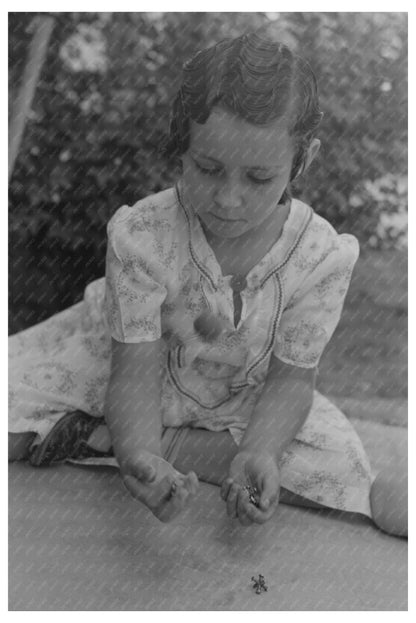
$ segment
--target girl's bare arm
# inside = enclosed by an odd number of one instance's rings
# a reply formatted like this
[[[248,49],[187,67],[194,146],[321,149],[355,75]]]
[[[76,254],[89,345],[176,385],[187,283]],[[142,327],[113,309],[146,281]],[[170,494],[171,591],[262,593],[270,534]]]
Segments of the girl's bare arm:
[[[161,449],[161,434],[162,430],[160,402],[161,388],[161,341],[133,344],[121,344],[113,340],[111,374],[106,398],[105,417],[112,440],[114,453],[119,465],[124,484],[133,497],[144,503],[161,521],[170,521],[180,513],[197,489],[198,479],[193,472],[184,475],[175,470],[173,466],[163,459]]]
[[[246,451],[260,453],[266,452],[270,454],[279,462],[282,455],[295,437],[305,421],[312,405],[316,373],[316,369],[306,369],[293,366],[284,363],[272,356],[264,388],[255,408],[239,448],[239,452]]]
[[[105,417],[112,439],[114,452],[120,464],[126,459],[137,454],[138,450],[145,449],[153,454],[161,456],[161,419],[160,406],[161,384],[161,340],[131,344],[120,343],[112,338],[112,354],[111,373],[106,397],[105,412]]]

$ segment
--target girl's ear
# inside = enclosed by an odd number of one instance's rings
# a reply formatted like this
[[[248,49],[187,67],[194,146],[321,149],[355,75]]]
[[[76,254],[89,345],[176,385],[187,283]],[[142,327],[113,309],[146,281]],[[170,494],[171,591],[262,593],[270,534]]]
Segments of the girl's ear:
[[[308,147],[304,152],[301,164],[291,178],[291,181],[293,181],[301,175],[308,169],[318,152],[320,148],[321,143],[319,139],[313,139]]]
[[[314,138],[311,142],[307,150],[306,149],[305,157],[303,165],[302,173],[304,173],[309,167],[315,158],[319,151],[322,142],[318,139]]]

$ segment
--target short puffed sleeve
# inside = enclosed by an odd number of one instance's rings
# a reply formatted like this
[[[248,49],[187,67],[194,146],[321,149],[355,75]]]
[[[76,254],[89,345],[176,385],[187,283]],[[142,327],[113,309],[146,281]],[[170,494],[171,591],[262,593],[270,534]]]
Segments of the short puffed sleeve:
[[[283,312],[277,333],[274,350],[274,355],[285,363],[304,368],[312,368],[317,366],[325,348],[333,333],[339,321],[354,266],[359,254],[359,247],[357,239],[353,236],[348,234],[335,235],[330,247],[323,255],[321,259],[301,283],[289,300]]]
[[[141,226],[143,218],[134,207],[122,206],[109,221],[107,228],[108,238],[106,260],[106,313],[111,335],[116,340],[123,343],[134,343],[154,341],[161,337],[161,306],[166,297],[166,289],[163,268],[158,258],[156,241],[148,220],[145,227]]]

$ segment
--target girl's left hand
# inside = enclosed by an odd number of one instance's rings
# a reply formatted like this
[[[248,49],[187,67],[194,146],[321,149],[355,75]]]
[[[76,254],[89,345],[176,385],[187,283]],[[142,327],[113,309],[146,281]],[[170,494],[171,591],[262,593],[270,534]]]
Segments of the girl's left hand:
[[[280,486],[280,476],[276,461],[273,456],[266,452],[261,454],[242,451],[235,456],[230,466],[229,475],[222,483],[221,492],[222,499],[226,502],[228,515],[233,518],[238,518],[241,524],[246,526],[255,523],[263,524],[271,518],[278,506]],[[250,495],[246,488],[248,486],[255,487],[258,492],[258,507],[250,501]]]

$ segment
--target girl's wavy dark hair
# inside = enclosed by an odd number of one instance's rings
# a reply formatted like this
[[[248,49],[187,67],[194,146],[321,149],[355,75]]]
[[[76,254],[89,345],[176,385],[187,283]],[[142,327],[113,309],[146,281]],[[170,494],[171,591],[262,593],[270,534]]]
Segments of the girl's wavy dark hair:
[[[293,53],[286,45],[266,39],[254,33],[250,33],[231,39],[225,39],[213,46],[199,52],[183,65],[183,81],[174,101],[170,121],[169,135],[162,149],[164,156],[178,158],[187,152],[190,141],[190,120],[204,125],[215,105],[221,105],[251,123],[263,126],[281,118],[286,112],[290,113],[290,133],[295,139],[295,155],[292,167],[291,181],[302,172],[305,152],[322,118],[319,103],[316,79],[310,65],[301,57]]]

